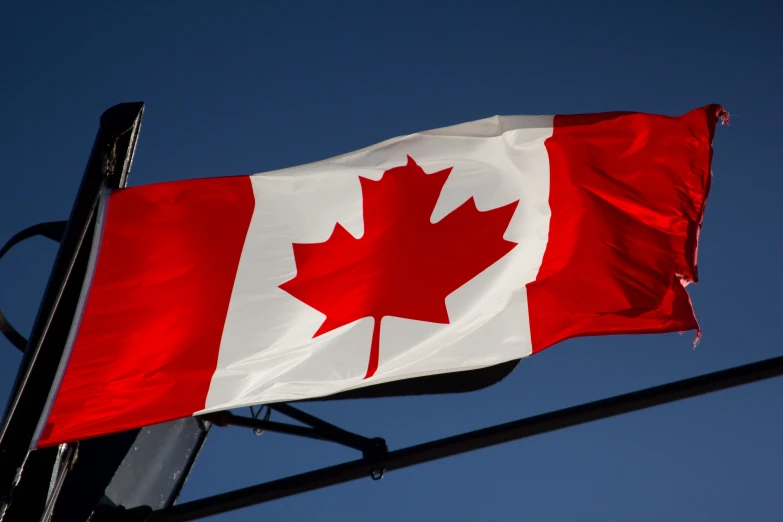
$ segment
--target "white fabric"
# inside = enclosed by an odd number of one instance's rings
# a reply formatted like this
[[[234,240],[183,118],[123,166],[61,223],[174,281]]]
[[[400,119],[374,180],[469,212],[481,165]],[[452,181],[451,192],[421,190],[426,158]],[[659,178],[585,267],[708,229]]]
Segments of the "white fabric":
[[[203,412],[327,395],[353,388],[417,376],[473,369],[524,357],[532,353],[525,285],[535,279],[546,247],[549,227],[549,161],[544,142],[552,133],[552,117],[546,116],[497,117],[392,139],[366,149],[310,165],[250,176],[255,196],[255,209],[243,250],[225,324],[218,361]],[[359,176],[379,180],[386,169],[405,165],[408,154],[428,173],[454,167],[430,219],[437,222],[473,195],[479,210],[488,210],[519,200],[518,207],[503,238],[518,244],[510,253],[446,298],[450,325],[387,317],[382,320],[379,368],[373,377],[365,380],[374,321],[368,317],[312,339],[326,316],[278,288],[297,274],[292,243],[318,243],[327,240],[337,221],[356,237],[363,235],[362,197]]]

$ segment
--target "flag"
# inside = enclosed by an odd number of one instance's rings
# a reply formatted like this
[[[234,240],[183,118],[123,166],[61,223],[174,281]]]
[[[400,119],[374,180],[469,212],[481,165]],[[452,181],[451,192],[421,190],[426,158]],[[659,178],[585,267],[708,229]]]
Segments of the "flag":
[[[37,446],[43,447],[189,416],[248,405],[312,399],[395,381],[485,368],[520,359],[574,336],[670,332],[699,329],[685,286],[697,280],[697,243],[711,178],[712,142],[716,122],[726,114],[715,104],[676,117],[626,112],[572,115],[495,117],[395,138],[368,148],[312,164],[255,175],[189,180],[107,191],[101,196],[88,273],[56,382],[38,428]]]

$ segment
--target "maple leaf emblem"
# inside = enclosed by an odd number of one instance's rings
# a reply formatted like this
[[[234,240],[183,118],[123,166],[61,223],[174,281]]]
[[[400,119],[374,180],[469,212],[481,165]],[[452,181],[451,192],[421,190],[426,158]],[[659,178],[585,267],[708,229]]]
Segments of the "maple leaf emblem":
[[[445,298],[492,265],[518,244],[502,239],[519,201],[486,211],[479,211],[472,197],[437,223],[431,223],[431,216],[452,168],[428,174],[409,156],[406,165],[387,170],[378,182],[359,176],[363,198],[364,235],[354,238],[340,223],[336,223],[330,237],[322,243],[293,243],[293,250],[297,271],[295,277],[280,285],[282,290],[327,316],[312,338],[366,317],[375,319],[366,379],[376,372],[379,360],[381,319],[386,316],[445,324],[449,323]]]

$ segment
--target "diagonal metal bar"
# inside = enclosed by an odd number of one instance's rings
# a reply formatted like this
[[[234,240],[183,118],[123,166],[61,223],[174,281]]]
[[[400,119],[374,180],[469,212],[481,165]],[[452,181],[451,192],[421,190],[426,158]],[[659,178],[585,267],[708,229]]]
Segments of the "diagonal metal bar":
[[[225,411],[213,413],[198,416],[203,420],[208,421],[217,426],[222,427],[235,426],[262,430],[319,440],[329,440],[311,428],[303,426],[294,425],[235,415]]]
[[[360,451],[365,451],[368,447],[372,447],[374,443],[372,439],[350,432],[291,406],[286,403],[268,405],[269,408],[300,422],[312,427],[316,433],[320,434],[322,438],[356,449]]]
[[[500,444],[673,402],[783,375],[783,356],[666,384],[462,434],[390,452],[377,458],[357,460],[185,503],[152,513],[141,520],[148,522],[186,522],[254,505],[367,477],[377,469],[396,470]]]

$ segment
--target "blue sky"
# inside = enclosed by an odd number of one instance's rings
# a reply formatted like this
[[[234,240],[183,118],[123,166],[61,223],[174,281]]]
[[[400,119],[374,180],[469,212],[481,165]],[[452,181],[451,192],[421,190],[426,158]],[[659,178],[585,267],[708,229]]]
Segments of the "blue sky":
[[[779,150],[782,139],[783,45],[778,28],[783,9],[774,2],[462,2],[199,2],[143,0],[135,3],[5,2],[0,8],[0,242],[31,223],[67,217],[102,111],[117,102],[143,100],[148,104],[130,184],[265,171],[330,157],[398,135],[499,114],[540,114],[629,110],[677,114],[715,101],[732,113],[732,126],[719,128],[715,140],[714,181],[700,244],[700,285],[689,287],[705,337],[694,351],[692,334],[581,339],[565,342],[527,360],[501,384],[470,395],[342,402],[307,406],[307,410],[365,435],[385,437],[393,448],[782,354],[780,330],[783,294]],[[780,520],[780,471],[783,466],[783,380],[778,379],[530,439],[394,473],[379,482],[365,480],[215,517],[213,521],[287,520],[533,520],[537,521]],[[354,458],[355,452],[327,444],[226,428],[212,432],[181,497],[188,500]],[[55,245],[35,239],[0,260],[0,305],[22,331],[29,331],[55,252]],[[5,341],[0,342],[0,399],[6,400],[21,356]]]

